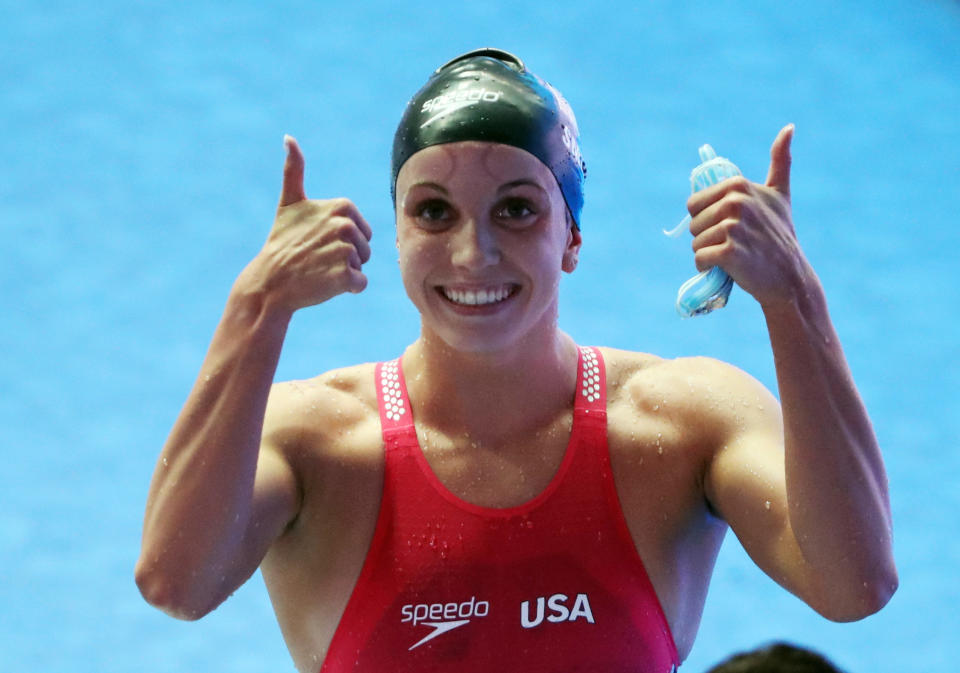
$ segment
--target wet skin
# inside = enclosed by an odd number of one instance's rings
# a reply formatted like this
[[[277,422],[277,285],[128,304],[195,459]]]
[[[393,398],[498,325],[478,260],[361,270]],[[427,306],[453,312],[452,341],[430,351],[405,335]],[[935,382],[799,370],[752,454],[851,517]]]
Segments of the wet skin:
[[[667,360],[640,353],[601,348],[607,367],[608,436],[615,483],[632,538],[656,590],[682,658],[693,644],[717,552],[729,523],[751,558],[770,576],[831,620],[856,620],[881,608],[896,588],[885,477],[879,449],[830,322],[821,287],[795,240],[789,205],[789,128],[774,141],[770,174],[764,186],[736,178],[697,193],[688,202],[697,268],[720,263],[762,306],[770,335],[784,410],[764,387],[739,369],[705,357]],[[285,640],[300,671],[318,671],[356,581],[373,535],[383,482],[383,451],[372,364],[347,367],[304,381],[272,384],[287,327],[295,311],[365,287],[371,228],[348,199],[309,200],[303,190],[304,158],[290,138],[281,199],[270,237],[235,282],[200,374],[160,456],[148,499],[137,582],[147,600],[179,618],[196,619],[213,610],[261,566]],[[558,288],[562,274],[576,269],[582,238],[569,220],[558,186],[547,168],[521,149],[480,142],[430,147],[412,156],[398,174],[396,242],[404,288],[421,315],[421,333],[403,355],[415,426],[428,463],[442,483],[464,500],[488,507],[510,507],[529,501],[544,489],[557,471],[569,439],[576,377],[577,345],[557,327]]]
[[[560,275],[576,268],[581,236],[571,225],[553,175],[533,156],[511,147],[478,143],[431,147],[413,156],[399,173],[397,195],[397,244],[404,287],[423,318],[421,337],[406,350],[404,363],[418,435],[432,469],[446,486],[464,500],[489,507],[510,507],[532,499],[547,486],[562,460],[572,421],[576,358],[575,344],[556,327]],[[268,555],[262,567],[287,640],[298,661],[310,663],[321,659],[348,599],[373,532],[382,483],[382,450],[371,366],[361,366],[332,372],[313,381],[276,386],[268,413],[279,407],[291,427],[267,425],[284,441],[268,438],[295,468],[304,495],[299,514]],[[723,365],[661,360],[653,356],[603,349],[608,368],[609,432],[614,475],[631,532],[667,615],[682,656],[692,643],[716,553],[727,526],[711,512],[703,490],[706,466],[717,439],[710,436],[709,423],[691,399],[704,394],[711,378],[728,375]],[[748,399],[754,415],[776,414],[776,401],[747,382],[732,394]]]

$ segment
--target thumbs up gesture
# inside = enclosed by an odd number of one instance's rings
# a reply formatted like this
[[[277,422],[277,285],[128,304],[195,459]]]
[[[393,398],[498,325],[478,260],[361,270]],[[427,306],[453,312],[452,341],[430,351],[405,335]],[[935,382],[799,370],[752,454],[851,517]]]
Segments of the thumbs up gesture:
[[[743,289],[753,295],[762,305],[783,300],[789,300],[796,295],[800,285],[814,274],[801,250],[795,234],[790,207],[790,147],[795,127],[791,124],[781,130],[772,145],[770,166],[765,184],[753,183],[743,177],[730,178],[692,195],[686,203],[692,218],[690,228],[694,236],[692,245],[698,270],[703,271],[716,266],[723,268]]]
[[[287,135],[284,140],[287,151],[280,199],[273,226],[263,248],[241,275],[245,282],[253,284],[255,291],[264,293],[264,299],[277,308],[291,312],[320,303],[345,292],[359,293],[367,286],[367,279],[362,270],[362,264],[369,260],[372,230],[355,205],[348,199],[311,200],[307,198],[304,188],[305,158],[296,140]]]

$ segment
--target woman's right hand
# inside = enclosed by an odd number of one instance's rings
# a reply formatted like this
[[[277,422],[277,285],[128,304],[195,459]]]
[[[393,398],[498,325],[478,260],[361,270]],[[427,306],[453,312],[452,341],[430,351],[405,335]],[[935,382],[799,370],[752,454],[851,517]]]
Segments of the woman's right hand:
[[[275,309],[291,313],[301,308],[321,303],[344,292],[359,293],[367,286],[367,279],[360,268],[370,257],[371,228],[350,199],[311,200],[306,197],[303,184],[305,163],[304,157],[295,139],[285,136],[287,155],[283,173],[282,191],[273,227],[262,249],[240,275],[234,289],[259,295],[264,302]]]

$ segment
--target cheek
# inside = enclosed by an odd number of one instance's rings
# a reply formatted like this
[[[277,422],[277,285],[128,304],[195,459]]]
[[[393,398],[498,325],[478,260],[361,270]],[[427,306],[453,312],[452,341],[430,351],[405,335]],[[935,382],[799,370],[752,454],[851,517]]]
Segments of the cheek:
[[[413,240],[409,237],[399,236],[396,242],[398,254],[398,262],[403,284],[411,298],[422,289],[424,281],[430,271],[436,264],[438,253],[433,247],[422,241]]]

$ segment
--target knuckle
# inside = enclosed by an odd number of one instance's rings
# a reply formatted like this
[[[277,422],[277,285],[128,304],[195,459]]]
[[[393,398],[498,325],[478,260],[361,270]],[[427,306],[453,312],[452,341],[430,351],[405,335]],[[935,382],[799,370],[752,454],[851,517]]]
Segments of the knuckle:
[[[343,197],[335,197],[328,200],[327,203],[332,213],[341,214],[349,212],[354,209],[354,204],[349,198]]]
[[[745,203],[745,195],[736,192],[730,194],[725,198],[721,207],[721,215],[728,219],[735,219],[741,216]]]
[[[737,217],[732,217],[723,221],[720,226],[724,234],[727,238],[737,233],[737,231],[741,229],[742,225],[741,220]]]
[[[335,216],[330,219],[328,225],[331,231],[337,238],[342,240],[351,238],[355,227],[353,220],[343,216]]]
[[[348,267],[359,268],[362,263],[360,254],[355,245],[347,241],[341,241],[337,244],[335,254],[337,259]]]

